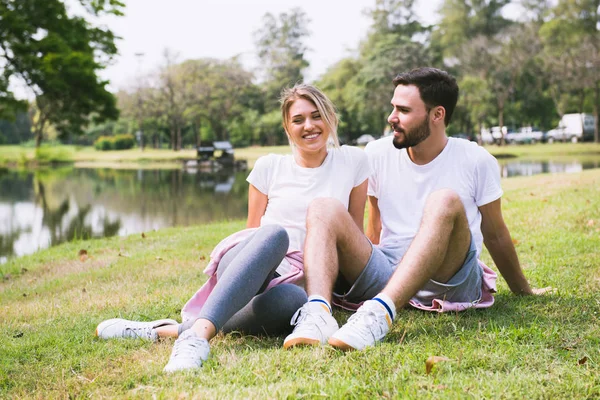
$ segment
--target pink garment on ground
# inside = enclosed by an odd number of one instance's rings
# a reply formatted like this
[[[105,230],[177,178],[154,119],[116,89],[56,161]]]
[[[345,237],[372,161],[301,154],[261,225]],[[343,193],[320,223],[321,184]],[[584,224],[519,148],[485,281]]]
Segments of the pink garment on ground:
[[[494,299],[493,295],[496,291],[496,284],[497,274],[480,260],[479,263],[483,270],[482,285],[482,295],[480,300],[473,302],[453,302],[444,300],[434,299],[431,306],[427,306],[419,303],[411,299],[408,303],[413,307],[426,311],[447,312],[453,312],[462,311],[471,308],[486,308],[491,307],[494,303]],[[352,303],[335,296],[333,298],[333,304],[347,310],[356,311],[363,303]]]
[[[221,259],[227,252],[252,234],[257,228],[249,228],[235,233],[222,240],[213,250],[210,256],[210,260],[204,271],[204,273],[210,276],[209,280],[189,299],[182,309],[181,313],[183,321],[197,318],[203,306],[217,283],[217,270],[218,264]],[[265,290],[268,290],[277,285],[285,283],[291,283],[296,284],[302,281],[304,276],[303,269],[303,252],[296,250],[289,250],[285,257],[293,270],[289,273],[272,279]]]

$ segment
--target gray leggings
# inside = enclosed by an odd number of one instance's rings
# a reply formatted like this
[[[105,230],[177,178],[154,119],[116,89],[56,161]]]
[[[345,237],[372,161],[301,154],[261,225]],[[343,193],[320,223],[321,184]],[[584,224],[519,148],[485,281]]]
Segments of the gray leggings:
[[[249,237],[228,251],[219,262],[217,269],[217,283],[203,307],[198,318],[206,319],[212,322],[218,331],[222,329],[224,332],[239,331],[249,334],[281,334],[291,331],[290,320],[295,311],[307,301],[307,295],[303,289],[293,284],[283,284],[276,286],[265,292],[264,291],[270,281],[274,277],[275,271],[285,256],[289,245],[289,239],[285,229],[277,225],[268,225],[260,228]],[[195,320],[189,320],[179,326],[179,334],[192,326]]]

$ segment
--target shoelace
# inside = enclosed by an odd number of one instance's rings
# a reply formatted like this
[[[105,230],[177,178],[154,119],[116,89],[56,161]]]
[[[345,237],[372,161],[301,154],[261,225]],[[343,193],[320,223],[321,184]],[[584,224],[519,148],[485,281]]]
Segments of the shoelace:
[[[197,353],[196,349],[201,349],[204,345],[204,340],[199,338],[191,337],[181,341],[176,341],[174,347],[172,358],[183,356],[188,358],[192,355]]]
[[[127,327],[124,331],[128,332],[127,337],[131,337],[138,338],[136,337],[147,338],[152,338],[152,332],[153,328],[149,326],[145,326],[143,327]]]
[[[380,319],[374,311],[370,310],[365,310],[360,310],[349,318],[346,324],[347,326],[355,328],[362,336],[371,336],[375,339],[383,334],[384,330],[384,323],[387,327],[387,322]],[[378,335],[373,334],[375,329],[378,329]]]
[[[293,327],[294,326],[305,320],[309,314],[308,311],[305,311],[306,305],[303,305],[302,307],[295,312],[291,319],[290,323]]]

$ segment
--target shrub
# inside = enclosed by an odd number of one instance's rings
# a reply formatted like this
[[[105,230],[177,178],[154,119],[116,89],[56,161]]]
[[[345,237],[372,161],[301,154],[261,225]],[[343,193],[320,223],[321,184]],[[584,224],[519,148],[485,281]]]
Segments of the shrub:
[[[112,150],[113,146],[113,137],[101,136],[95,141],[94,146],[96,150],[105,151]]]
[[[119,135],[114,136],[114,143],[114,150],[122,150],[129,149],[133,148],[135,144],[135,140],[132,134],[121,134]]]
[[[135,140],[132,134],[122,134],[121,135],[109,136],[101,136],[95,141],[94,146],[97,150],[103,151],[112,150],[124,150],[133,148],[135,145]]]

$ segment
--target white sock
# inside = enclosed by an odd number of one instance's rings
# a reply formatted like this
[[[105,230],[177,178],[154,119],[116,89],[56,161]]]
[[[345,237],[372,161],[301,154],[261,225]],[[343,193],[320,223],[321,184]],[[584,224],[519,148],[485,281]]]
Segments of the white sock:
[[[390,316],[390,317],[393,322],[396,316],[396,308],[394,303],[390,297],[383,293],[380,293],[374,297],[373,300],[378,301],[386,310]]]
[[[329,311],[330,314],[332,314],[332,309],[330,304],[323,296],[317,295],[312,295],[308,297],[308,302],[313,302],[320,303],[325,305]]]

